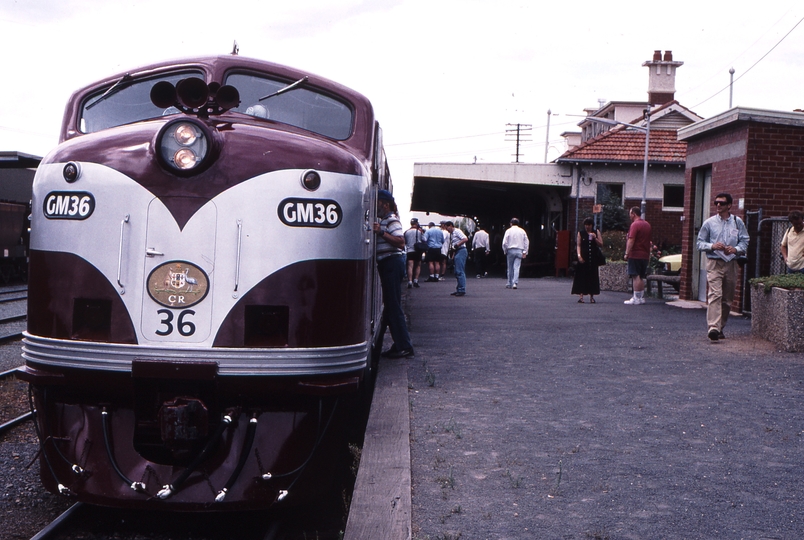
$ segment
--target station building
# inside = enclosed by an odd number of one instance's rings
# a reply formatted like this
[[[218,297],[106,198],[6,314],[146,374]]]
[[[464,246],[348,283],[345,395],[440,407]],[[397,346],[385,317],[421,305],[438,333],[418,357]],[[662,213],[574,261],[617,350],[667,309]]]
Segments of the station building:
[[[648,100],[644,102],[613,101],[585,111],[587,115],[579,124],[580,132],[563,133],[569,149],[551,164],[489,164],[415,163],[411,210],[472,217],[489,232],[494,246],[496,238],[501,242],[503,232],[511,217],[517,216],[534,244],[524,265],[536,275],[558,274],[569,266],[573,235],[585,217],[592,216],[607,195],[614,195],[625,207],[640,206],[644,194],[647,208],[646,217],[653,227],[656,244],[680,246],[685,188],[686,142],[677,140],[677,129],[703,119],[674,100],[676,70],[684,62],[673,61],[672,51],[655,51],[652,59],[642,65],[649,68]],[[648,128],[648,148],[645,143]]]
[[[747,280],[753,277],[784,273],[784,265],[779,256],[779,244],[789,225],[786,219],[791,210],[804,210],[804,111],[789,112],[736,107],[715,116],[680,129],[678,138],[687,144],[687,160],[685,172],[685,195],[682,239],[681,298],[706,300],[705,263],[695,244],[697,232],[704,220],[715,213],[712,201],[718,193],[729,192],[734,200],[730,213],[740,216],[746,224],[750,237],[747,263],[741,270],[732,311],[750,311],[750,296],[747,292]]]

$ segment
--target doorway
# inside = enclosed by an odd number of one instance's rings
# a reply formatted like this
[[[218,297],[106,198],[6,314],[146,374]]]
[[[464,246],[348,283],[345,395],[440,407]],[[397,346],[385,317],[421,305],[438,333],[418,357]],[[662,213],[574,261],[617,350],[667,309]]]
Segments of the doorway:
[[[695,171],[695,182],[694,219],[693,228],[694,234],[692,256],[693,265],[692,272],[692,297],[703,302],[707,301],[706,258],[706,253],[697,251],[697,236],[704,222],[709,216],[711,190],[712,168],[709,166]]]

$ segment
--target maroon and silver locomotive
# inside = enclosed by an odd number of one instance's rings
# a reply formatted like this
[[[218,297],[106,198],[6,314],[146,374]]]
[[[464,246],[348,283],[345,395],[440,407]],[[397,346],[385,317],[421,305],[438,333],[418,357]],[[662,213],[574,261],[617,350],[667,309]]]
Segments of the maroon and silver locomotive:
[[[47,488],[94,504],[184,510],[251,509],[304,500],[320,490],[334,451],[351,423],[359,422],[372,374],[372,360],[381,340],[381,306],[371,230],[378,188],[391,189],[379,128],[368,99],[336,83],[290,68],[232,55],[150,65],[111,77],[76,92],[67,105],[58,147],[42,161],[34,181],[31,224],[28,327],[23,346],[26,380],[30,382],[41,444],[41,475]]]

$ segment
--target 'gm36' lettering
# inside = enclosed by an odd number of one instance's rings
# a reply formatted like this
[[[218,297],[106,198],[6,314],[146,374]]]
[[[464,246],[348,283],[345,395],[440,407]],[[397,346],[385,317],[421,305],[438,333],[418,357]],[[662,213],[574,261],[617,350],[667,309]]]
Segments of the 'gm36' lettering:
[[[333,228],[338,226],[342,219],[342,209],[336,201],[329,200],[289,198],[284,200],[279,204],[278,213],[280,219],[285,225],[296,227],[312,227]]]
[[[65,219],[82,220],[86,219],[93,213],[95,206],[95,200],[92,194],[85,192],[50,192],[45,198],[43,208],[45,217],[52,219]]]

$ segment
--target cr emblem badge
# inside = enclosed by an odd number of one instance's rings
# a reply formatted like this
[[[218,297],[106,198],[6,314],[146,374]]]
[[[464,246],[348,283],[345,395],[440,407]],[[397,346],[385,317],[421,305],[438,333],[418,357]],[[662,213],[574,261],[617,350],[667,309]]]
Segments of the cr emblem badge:
[[[209,282],[207,274],[200,267],[185,261],[171,261],[156,267],[150,274],[148,278],[147,287],[149,294],[154,301],[166,307],[180,309],[190,307],[197,304],[203,300],[208,292]]]

